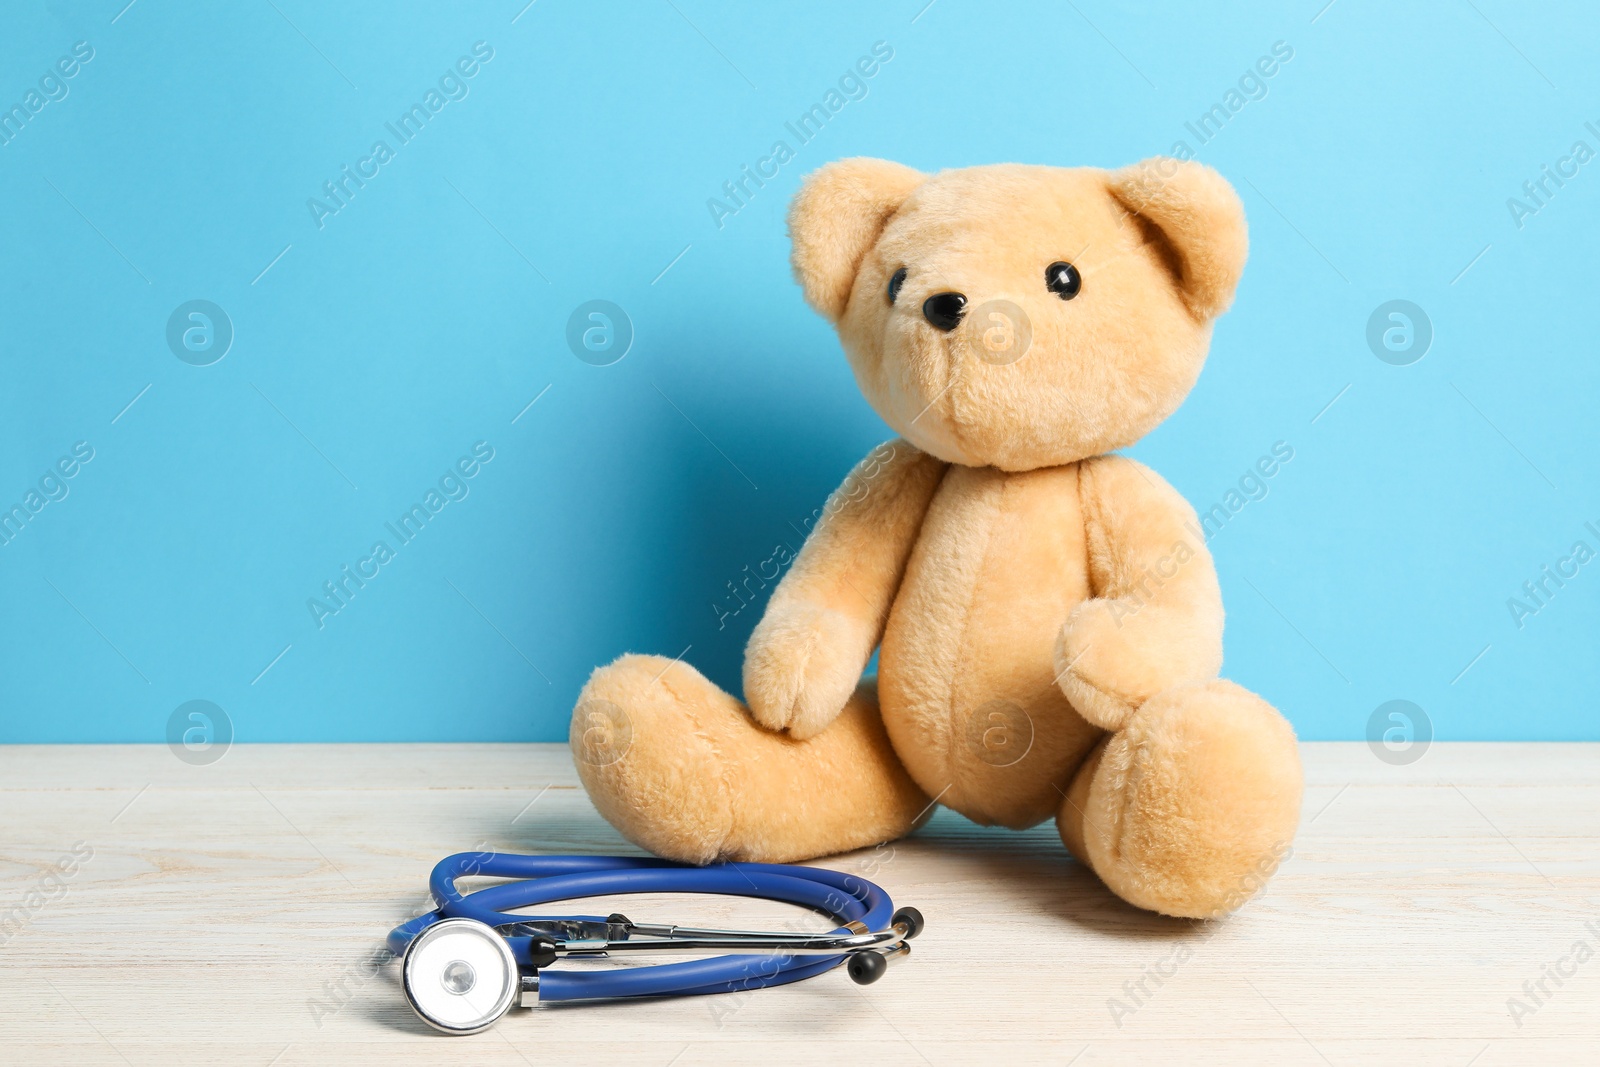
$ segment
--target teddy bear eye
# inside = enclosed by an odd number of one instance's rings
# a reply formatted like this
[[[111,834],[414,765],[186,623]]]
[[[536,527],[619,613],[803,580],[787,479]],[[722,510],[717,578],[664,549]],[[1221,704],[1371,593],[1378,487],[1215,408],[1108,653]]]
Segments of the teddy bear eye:
[[[903,267],[895,271],[888,282],[887,293],[891,305],[895,303],[898,294],[906,279],[907,269]]]
[[[1080,272],[1071,263],[1056,261],[1046,268],[1045,277],[1048,289],[1064,300],[1071,300],[1081,291],[1082,280]]]

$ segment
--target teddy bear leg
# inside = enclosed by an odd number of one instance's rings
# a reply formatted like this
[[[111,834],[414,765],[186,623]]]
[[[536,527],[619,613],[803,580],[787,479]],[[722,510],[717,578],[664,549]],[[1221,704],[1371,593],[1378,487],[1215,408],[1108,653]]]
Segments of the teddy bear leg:
[[[695,864],[718,861],[791,862],[877,844],[905,835],[932,806],[904,769],[891,746],[879,715],[875,679],[864,679],[834,723],[803,742],[756,725],[745,706],[688,665],[657,656],[627,655],[591,675],[573,715],[570,740],[580,777],[599,812],[628,839],[658,855]]]
[[[1298,822],[1303,780],[1293,729],[1270,704],[1232,682],[1218,680],[1169,688],[1144,703],[1119,731],[1104,738],[1074,776],[1057,819],[1063,842],[1119,896],[1138,906],[1179,917],[1212,918],[1232,911],[1254,895],[1286,856]]]

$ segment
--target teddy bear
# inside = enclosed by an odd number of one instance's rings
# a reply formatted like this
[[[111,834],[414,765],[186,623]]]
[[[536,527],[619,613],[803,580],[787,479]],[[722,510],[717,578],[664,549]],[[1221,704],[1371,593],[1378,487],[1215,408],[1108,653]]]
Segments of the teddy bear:
[[[631,841],[663,857],[698,864],[720,861],[794,862],[876,845],[911,833],[941,804],[981,824],[1023,829],[1054,816],[1063,845],[1127,903],[1176,917],[1218,917],[1250,898],[1286,852],[1298,821],[1303,780],[1292,726],[1264,699],[1220,677],[1224,613],[1218,580],[1192,507],[1151,469],[1120,453],[1172,414],[1194,385],[1208,352],[1214,319],[1230,304],[1247,255],[1247,230],[1240,198],[1215,170],[1196,162],[1157,157],[1119,170],[1004,164],[924,173],[894,162],[859,157],[829,164],[805,179],[788,212],[793,271],[810,306],[834,324],[861,392],[898,437],[873,451],[833,494],[773,593],[745,649],[742,703],[684,661],[631,653],[595,671],[581,692],[569,735],[580,777],[599,812]]]

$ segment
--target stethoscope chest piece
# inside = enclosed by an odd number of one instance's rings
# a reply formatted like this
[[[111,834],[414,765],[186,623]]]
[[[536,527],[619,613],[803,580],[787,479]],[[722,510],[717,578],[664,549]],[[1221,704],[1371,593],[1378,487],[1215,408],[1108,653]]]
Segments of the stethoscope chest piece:
[[[427,927],[408,945],[402,964],[402,983],[406,997],[417,1014],[432,1027],[451,1035],[467,1035],[485,1030],[505,1015],[517,999],[522,977],[508,942],[493,927],[469,918],[447,918]]]

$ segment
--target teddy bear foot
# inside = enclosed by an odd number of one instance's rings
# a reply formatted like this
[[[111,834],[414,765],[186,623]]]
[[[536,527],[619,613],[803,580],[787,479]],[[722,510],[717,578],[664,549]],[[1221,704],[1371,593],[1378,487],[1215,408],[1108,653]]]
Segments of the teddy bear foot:
[[[1298,822],[1303,780],[1293,730],[1273,706],[1232,682],[1218,680],[1170,688],[1145,702],[1119,731],[1104,738],[1075,775],[1057,820],[1062,839],[1075,856],[1087,863],[1118,896],[1140,907],[1179,917],[1214,918],[1235,910],[1258,891],[1286,856]]]
[[[573,715],[570,741],[580,778],[600,813],[628,839],[662,857],[699,864],[717,861],[790,862],[873,845],[905,835],[932,806],[894,755],[879,715],[875,679],[864,680],[833,724],[804,741],[764,730],[752,720],[746,707],[689,665],[657,656],[627,655],[591,675]]]

